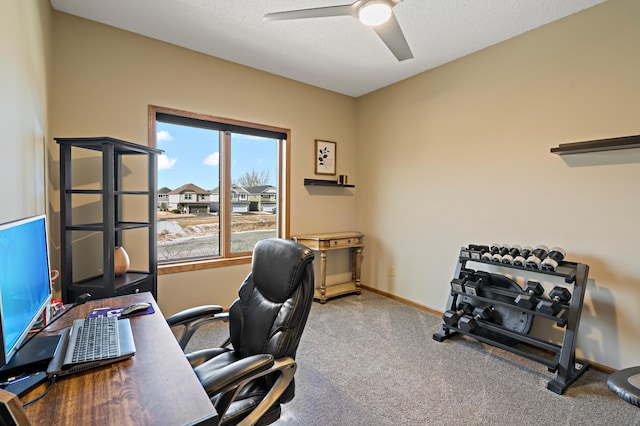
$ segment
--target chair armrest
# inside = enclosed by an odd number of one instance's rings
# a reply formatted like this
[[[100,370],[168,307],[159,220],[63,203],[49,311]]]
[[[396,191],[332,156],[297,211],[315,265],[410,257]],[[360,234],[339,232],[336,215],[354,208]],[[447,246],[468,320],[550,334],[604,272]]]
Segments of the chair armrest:
[[[223,308],[218,305],[205,305],[187,309],[165,318],[170,327],[181,325],[195,321],[202,318],[211,317],[223,312]]]
[[[217,305],[205,305],[184,310],[166,318],[167,324],[172,328],[180,326],[184,326],[182,333],[178,338],[178,342],[183,351],[186,347],[189,341],[198,328],[208,322],[219,320],[228,321],[228,313],[224,313],[222,307]]]
[[[231,350],[227,348],[209,348],[188,353],[185,355],[190,364],[192,368],[194,368],[207,361],[218,356],[224,352],[228,352]]]
[[[218,394],[235,388],[247,380],[260,376],[262,372],[269,371],[275,362],[273,356],[269,354],[259,354],[244,358],[218,369],[212,374],[208,375],[202,384],[209,395]]]

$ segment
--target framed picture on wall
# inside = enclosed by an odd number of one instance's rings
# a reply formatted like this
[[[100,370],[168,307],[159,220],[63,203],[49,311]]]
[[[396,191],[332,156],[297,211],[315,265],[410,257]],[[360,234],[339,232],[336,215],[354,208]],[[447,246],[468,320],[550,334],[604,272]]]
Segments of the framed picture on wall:
[[[336,159],[337,143],[335,142],[315,139],[315,174],[326,175],[336,175]]]

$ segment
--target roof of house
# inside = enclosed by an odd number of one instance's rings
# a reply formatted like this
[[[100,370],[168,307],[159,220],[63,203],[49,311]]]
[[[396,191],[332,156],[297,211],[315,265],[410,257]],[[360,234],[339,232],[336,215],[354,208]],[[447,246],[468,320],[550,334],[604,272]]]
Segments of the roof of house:
[[[237,193],[244,193],[249,194],[249,190],[248,192],[246,189],[239,185],[235,184],[233,184],[231,188],[231,190]]]
[[[158,190],[159,195],[160,194],[167,194],[171,192],[171,189],[167,187],[163,187]]]
[[[277,193],[276,192],[276,188],[270,185],[261,185],[259,186],[254,186],[245,188],[249,193],[254,194],[261,194],[267,192]]]
[[[189,183],[179,187],[174,190],[169,192],[169,194],[180,194],[188,192],[196,193],[201,194],[209,194],[209,191],[205,190],[195,184]]]
[[[233,184],[231,188],[232,193],[233,192],[240,193],[244,193],[249,194],[249,193],[246,189],[239,185],[235,184]],[[216,187],[209,192],[212,194],[219,194],[219,187]]]

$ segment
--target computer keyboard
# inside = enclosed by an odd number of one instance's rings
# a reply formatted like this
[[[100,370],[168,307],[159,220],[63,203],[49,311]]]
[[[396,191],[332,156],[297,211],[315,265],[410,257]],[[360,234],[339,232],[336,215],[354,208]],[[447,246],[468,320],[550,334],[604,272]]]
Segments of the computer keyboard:
[[[120,356],[120,347],[118,327],[118,318],[114,316],[108,317],[88,318],[84,319],[84,324],[78,330],[78,336],[75,343],[73,353],[72,362],[82,362],[98,360]]]

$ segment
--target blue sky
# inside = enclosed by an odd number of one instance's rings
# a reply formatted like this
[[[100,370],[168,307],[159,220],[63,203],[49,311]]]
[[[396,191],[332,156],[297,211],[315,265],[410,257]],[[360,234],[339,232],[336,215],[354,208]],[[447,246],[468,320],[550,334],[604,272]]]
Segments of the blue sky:
[[[218,186],[219,166],[219,142],[218,131],[210,130],[157,122],[157,147],[165,152],[158,158],[158,188],[167,187],[172,190],[187,183],[192,183],[206,190],[210,190]],[[268,169],[271,186],[276,184],[276,176],[277,140],[237,134],[232,134],[232,179],[234,183],[247,171],[255,170],[258,174]]]

